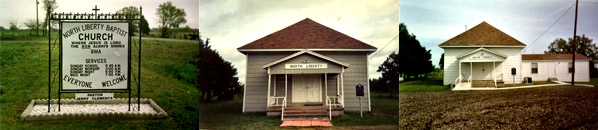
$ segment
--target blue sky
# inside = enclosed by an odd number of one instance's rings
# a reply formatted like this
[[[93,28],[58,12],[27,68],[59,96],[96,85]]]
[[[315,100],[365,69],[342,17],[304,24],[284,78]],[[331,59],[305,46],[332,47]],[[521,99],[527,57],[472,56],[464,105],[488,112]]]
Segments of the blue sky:
[[[399,21],[407,26],[409,32],[415,35],[422,45],[432,52],[432,63],[437,66],[441,55],[444,51],[438,45],[459,34],[465,31],[465,27],[470,28],[484,21],[485,21],[502,31],[527,45],[524,54],[536,54],[543,53],[551,42],[558,38],[568,38],[573,36],[575,8],[575,0],[400,0]],[[598,40],[598,0],[580,0],[578,11],[578,23],[577,34],[580,35],[584,34],[591,39]],[[539,36],[545,31],[561,16],[563,16],[556,24],[540,37]],[[538,38],[537,42],[531,43]]]

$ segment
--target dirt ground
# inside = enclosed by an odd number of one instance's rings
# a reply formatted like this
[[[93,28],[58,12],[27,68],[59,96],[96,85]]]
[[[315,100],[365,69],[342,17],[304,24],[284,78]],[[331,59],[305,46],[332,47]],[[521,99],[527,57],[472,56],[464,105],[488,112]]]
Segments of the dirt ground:
[[[402,129],[598,129],[598,88],[551,88],[549,89],[533,89],[511,90],[481,91],[469,91],[453,92],[449,91],[441,92],[410,92],[400,93],[399,110],[399,127]]]

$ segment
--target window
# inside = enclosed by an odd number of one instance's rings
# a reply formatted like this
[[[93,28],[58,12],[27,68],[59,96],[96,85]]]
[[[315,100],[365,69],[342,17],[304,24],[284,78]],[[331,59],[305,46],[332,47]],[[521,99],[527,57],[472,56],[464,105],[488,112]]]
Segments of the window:
[[[572,63],[573,62],[569,62],[568,67],[568,72],[571,73],[573,72]]]
[[[538,72],[538,64],[536,63],[531,63],[531,73],[533,74],[537,74]]]

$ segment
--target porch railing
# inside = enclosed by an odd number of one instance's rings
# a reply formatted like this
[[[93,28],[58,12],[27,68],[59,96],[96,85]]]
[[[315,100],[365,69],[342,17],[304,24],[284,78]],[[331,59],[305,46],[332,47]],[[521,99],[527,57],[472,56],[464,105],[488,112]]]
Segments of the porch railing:
[[[472,82],[472,76],[470,75],[468,79],[468,83],[471,88]]]
[[[329,113],[329,117],[331,121],[331,117],[332,107],[333,105],[336,109],[337,106],[340,106],[344,108],[344,102],[343,104],[344,98],[343,98],[344,96],[343,95],[340,95],[336,96],[326,96],[326,106],[328,107]]]
[[[460,74],[459,77],[456,79],[455,80],[453,88],[457,86],[457,84],[461,82],[462,77]]]
[[[286,101],[287,98],[285,96],[282,101],[283,102],[283,106],[280,108],[282,109],[281,114],[281,120],[284,120],[284,112],[286,108],[287,104],[286,106],[287,102],[286,104],[287,99]]]
[[[270,97],[271,99],[269,104],[270,108],[272,106],[286,106],[286,102],[285,104],[284,101],[286,98],[287,97],[281,96],[277,97]]]

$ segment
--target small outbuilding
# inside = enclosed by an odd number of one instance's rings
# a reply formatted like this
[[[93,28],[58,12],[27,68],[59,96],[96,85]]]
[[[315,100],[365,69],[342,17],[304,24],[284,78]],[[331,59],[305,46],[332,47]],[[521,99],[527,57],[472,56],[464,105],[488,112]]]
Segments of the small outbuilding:
[[[567,81],[571,81],[573,69],[572,58],[572,54],[522,54],[522,62],[523,72],[524,77],[531,77],[533,81],[546,81],[550,80]],[[589,64],[590,58],[587,57],[580,54],[576,54],[575,59],[575,82],[589,82],[590,78],[590,70]]]
[[[370,96],[368,80],[368,55],[376,50],[376,48],[363,42],[332,29],[307,18],[292,25],[261,38],[238,48],[238,51],[246,55],[247,60],[246,77],[246,88],[244,89],[243,112],[261,112],[280,111],[292,106],[314,106],[306,109],[324,109],[332,106],[344,111],[360,111],[360,106],[356,91],[356,85],[363,84],[366,94],[362,97],[364,111],[370,111]],[[328,117],[328,111],[324,116]]]

